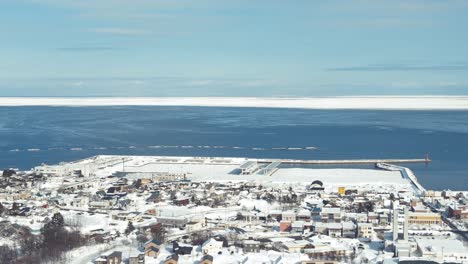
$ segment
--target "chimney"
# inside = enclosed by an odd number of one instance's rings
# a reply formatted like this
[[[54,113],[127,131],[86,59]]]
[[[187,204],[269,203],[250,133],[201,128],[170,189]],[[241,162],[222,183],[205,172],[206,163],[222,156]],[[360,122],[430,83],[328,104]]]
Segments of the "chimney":
[[[393,222],[392,224],[393,228],[392,233],[393,237],[393,241],[397,241],[398,239],[398,209],[394,208],[393,211]]]
[[[408,241],[408,224],[409,216],[408,207],[405,206],[404,211],[404,218],[403,235],[403,239],[404,241]]]

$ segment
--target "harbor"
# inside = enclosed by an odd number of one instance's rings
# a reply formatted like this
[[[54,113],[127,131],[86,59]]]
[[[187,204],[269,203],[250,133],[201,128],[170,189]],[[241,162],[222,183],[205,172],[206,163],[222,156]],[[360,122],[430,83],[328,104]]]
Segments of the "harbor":
[[[314,181],[318,180],[324,183],[325,189],[334,190],[339,187],[366,189],[375,187],[404,190],[410,191],[415,189],[409,177],[405,177],[401,170],[385,170],[378,168],[341,168],[339,164],[360,164],[367,163],[376,164],[382,161],[391,161],[389,160],[324,160],[320,161],[308,160],[274,159],[258,159],[234,157],[208,157],[154,156],[113,156],[101,155],[73,162],[54,165],[44,165],[38,166],[33,169],[36,173],[61,176],[65,178],[80,175],[89,179],[101,178],[111,176],[130,179],[148,178],[157,181],[176,181],[185,180],[197,182],[256,182],[266,184],[309,184]],[[301,166],[305,164],[337,164],[335,168],[314,168]],[[392,162],[409,160],[391,160]]]

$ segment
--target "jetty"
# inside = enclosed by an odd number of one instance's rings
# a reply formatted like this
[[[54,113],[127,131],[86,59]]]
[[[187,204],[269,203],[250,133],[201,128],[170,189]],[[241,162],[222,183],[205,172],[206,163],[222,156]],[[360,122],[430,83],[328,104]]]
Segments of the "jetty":
[[[415,188],[418,192],[420,194],[424,193],[426,190],[418,181],[416,177],[412,171],[408,168],[391,164],[383,163],[376,163],[376,167],[384,170],[393,171],[400,171],[403,177],[407,179],[413,184]]]
[[[432,161],[428,157],[421,159],[361,159],[339,160],[307,160],[285,159],[257,159],[257,163],[267,163],[280,162],[283,164],[300,164],[321,165],[327,165],[332,164],[330,165],[341,164],[366,164],[389,163],[429,163]]]

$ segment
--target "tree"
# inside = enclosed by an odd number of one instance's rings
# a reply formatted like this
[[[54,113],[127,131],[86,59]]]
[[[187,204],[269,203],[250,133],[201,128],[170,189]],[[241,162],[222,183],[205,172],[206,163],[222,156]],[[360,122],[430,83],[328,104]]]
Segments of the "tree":
[[[150,230],[151,232],[152,238],[153,238],[159,241],[164,242],[166,237],[166,231],[164,227],[160,224],[155,224],[157,225],[152,226]]]
[[[64,225],[64,220],[63,216],[59,213],[55,213],[52,218],[50,222],[50,223],[56,227],[62,228]]]
[[[19,211],[20,207],[18,203],[14,202],[13,202],[11,210],[11,212],[15,214]]]
[[[7,245],[1,245],[0,248],[0,263],[13,263],[17,256],[16,254],[16,250]]]
[[[148,239],[146,235],[144,234],[140,234],[137,236],[137,240],[140,247],[141,246],[147,241],[148,241]]]
[[[236,220],[242,220],[243,218],[241,211],[240,213],[239,211],[236,215]]]
[[[130,221],[129,221],[126,229],[125,230],[125,234],[128,236],[131,232],[135,230],[135,227],[134,227],[132,222]]]
[[[61,254],[66,250],[67,244],[65,243],[66,231],[64,227],[64,221],[63,216],[59,213],[55,213],[50,221],[47,222],[41,230],[41,233],[43,237],[42,247],[43,255],[47,258],[56,260],[60,258]]]
[[[357,209],[359,213],[364,212],[373,212],[374,210],[374,203],[370,201],[368,201],[364,203],[359,203],[358,208],[359,209]]]
[[[28,256],[34,255],[39,252],[41,246],[41,242],[42,242],[39,237],[32,234],[29,228],[23,227],[22,227],[20,232],[19,233],[20,237],[19,238],[19,244],[23,252]]]
[[[136,180],[134,183],[134,185],[138,190],[142,185],[141,179]]]

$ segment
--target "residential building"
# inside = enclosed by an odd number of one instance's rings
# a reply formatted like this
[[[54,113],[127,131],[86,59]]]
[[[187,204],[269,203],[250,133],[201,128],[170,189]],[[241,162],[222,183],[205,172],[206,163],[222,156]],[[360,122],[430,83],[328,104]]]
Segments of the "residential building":
[[[323,207],[321,211],[321,220],[322,222],[337,223],[341,221],[341,209],[338,207]]]
[[[222,251],[223,246],[223,242],[221,241],[217,241],[216,239],[212,238],[210,238],[202,244],[202,250],[203,254],[208,254],[215,255]]]
[[[360,237],[370,239],[373,237],[373,225],[370,223],[358,223],[358,237]]]

